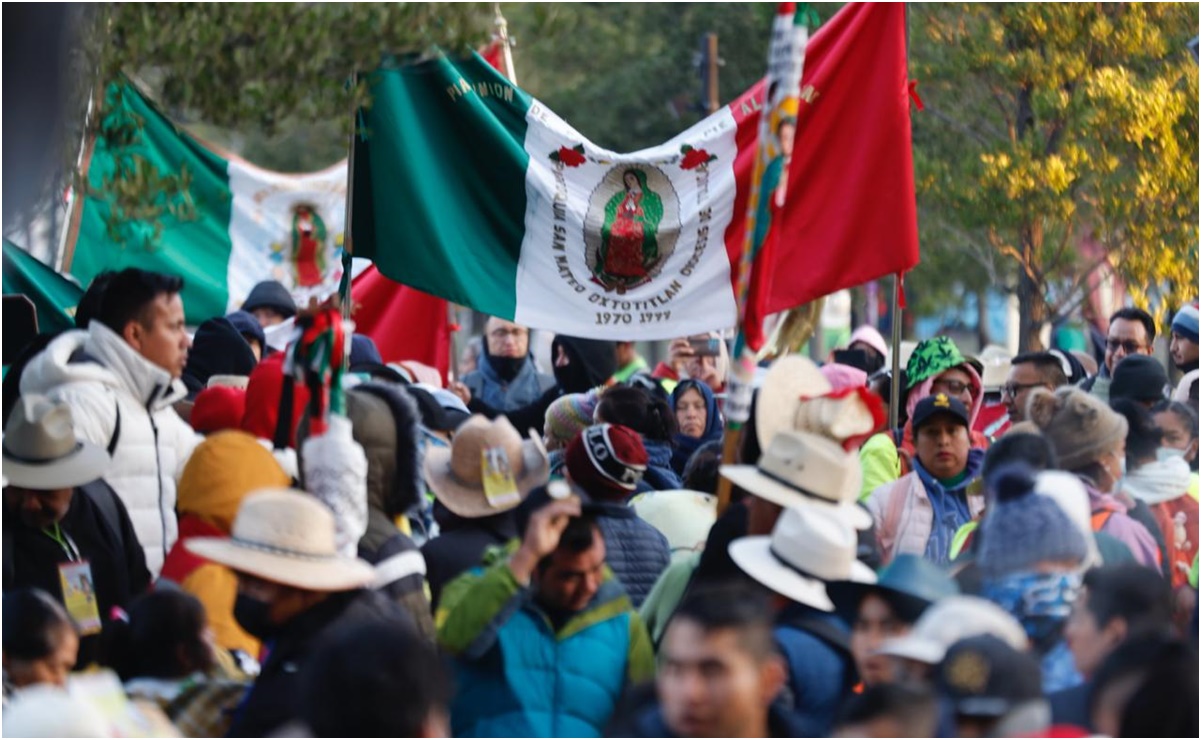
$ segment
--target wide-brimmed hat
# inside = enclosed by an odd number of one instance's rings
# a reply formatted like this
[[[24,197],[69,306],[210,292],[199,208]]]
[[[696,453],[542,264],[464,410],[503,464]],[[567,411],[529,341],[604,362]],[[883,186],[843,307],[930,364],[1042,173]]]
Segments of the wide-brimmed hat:
[[[239,508],[229,538],[202,537],[185,540],[185,546],[193,553],[214,562],[268,581],[310,591],[331,592],[355,589],[371,584],[375,575],[373,567],[363,559],[340,556],[335,541],[335,521],[330,509],[310,494],[291,489],[262,489],[247,496]]]
[[[815,397],[825,395],[833,389],[817,365],[807,358],[799,355],[787,355],[774,361],[764,377],[757,396],[755,412],[755,427],[758,440],[769,441],[779,432],[796,429],[795,420],[803,397]]]
[[[876,593],[889,603],[902,621],[911,624],[917,620],[927,607],[941,599],[959,593],[959,587],[951,576],[936,564],[912,554],[900,554],[882,570],[875,584],[866,584],[852,581],[843,581],[827,584],[827,592],[840,614],[852,621],[864,597],[870,593]]]
[[[3,475],[9,485],[32,490],[48,491],[73,488],[103,477],[111,463],[108,453],[100,446],[76,439],[71,410],[67,404],[34,394],[26,394],[19,399],[5,429],[3,440]]]
[[[904,636],[887,641],[878,652],[882,654],[901,657],[932,665],[941,662],[950,646],[965,638],[990,633],[1019,651],[1027,648],[1028,637],[1020,622],[998,605],[977,596],[959,595],[946,597],[936,602],[922,614],[910,632]]]
[[[826,583],[832,581],[876,582],[875,573],[866,565],[856,560],[858,536],[846,521],[831,511],[811,507],[806,509],[786,508],[781,514],[770,536],[752,536],[736,539],[727,546],[730,556],[741,569],[761,584],[794,601],[828,612],[835,608],[826,591]]]
[[[424,463],[425,476],[437,499],[453,513],[463,518],[482,518],[513,509],[534,488],[547,482],[549,475],[549,462],[546,450],[535,434],[525,440],[504,416],[491,420],[476,414],[459,427],[450,448],[432,448],[427,451]],[[516,499],[497,505],[486,495],[484,485],[484,454],[495,449],[507,462],[519,495]]]
[[[648,492],[636,495],[630,500],[629,505],[634,508],[639,518],[651,524],[665,536],[674,560],[678,554],[683,557],[703,548],[707,540],[709,532],[717,517],[717,497],[711,494],[681,489]]]
[[[784,431],[775,435],[756,466],[742,465],[720,467],[721,474],[746,491],[783,507],[820,508],[840,517],[856,529],[868,529],[873,521],[868,511],[857,504],[862,478],[858,457],[847,452],[837,443],[825,437],[804,432]]]

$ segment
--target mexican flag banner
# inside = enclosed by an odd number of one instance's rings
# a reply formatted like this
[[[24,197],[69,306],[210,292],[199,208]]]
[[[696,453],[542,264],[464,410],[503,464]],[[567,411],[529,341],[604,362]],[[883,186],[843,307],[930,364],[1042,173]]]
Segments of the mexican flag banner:
[[[35,306],[39,332],[44,333],[75,328],[74,313],[83,294],[83,289],[7,239],[3,239],[3,291],[4,295],[19,294],[27,296]]]
[[[764,88],[761,82],[731,104],[664,144],[624,155],[599,146],[477,57],[460,63],[446,58],[377,71],[370,78],[373,105],[364,111],[355,146],[353,236],[356,255],[371,258],[384,275],[408,286],[530,326],[583,337],[652,341],[735,325],[737,314],[735,292]],[[807,51],[786,200],[771,229],[780,229],[772,255],[792,269],[774,275],[765,303],[774,311],[913,266],[918,261],[902,7],[850,4],[813,36]]]
[[[69,270],[85,286],[99,271],[135,267],[178,274],[186,280],[183,297],[188,323],[195,324],[237,308],[257,281],[276,279],[290,289],[301,305],[311,296],[324,297],[337,290],[341,276],[347,169],[345,161],[321,171],[297,175],[268,171],[202,141],[175,124],[148,101],[131,82],[109,87],[100,132],[87,167],[88,186],[78,218],[78,237],[67,248]],[[184,187],[174,189],[161,185],[169,174],[177,177]],[[134,187],[156,195],[149,203]]]

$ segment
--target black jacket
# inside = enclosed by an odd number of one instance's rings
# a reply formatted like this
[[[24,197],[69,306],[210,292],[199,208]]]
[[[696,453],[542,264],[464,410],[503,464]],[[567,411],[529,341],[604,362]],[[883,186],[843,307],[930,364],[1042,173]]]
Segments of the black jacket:
[[[510,512],[481,519],[465,519],[452,514],[440,504],[436,504],[435,514],[441,529],[441,535],[423,544],[421,551],[426,563],[426,580],[429,586],[431,606],[436,610],[442,589],[450,582],[468,570],[481,564],[483,554],[488,547],[502,546],[518,535],[514,514]]]
[[[68,511],[59,524],[62,531],[78,549],[81,557],[89,562],[101,620],[107,622],[114,606],[126,607],[133,598],[148,590],[151,578],[145,560],[145,556],[123,503],[103,481],[98,480],[75,489]],[[63,597],[58,566],[70,560],[62,546],[40,529],[31,529],[23,524],[19,514],[5,505],[3,521],[3,590],[31,587],[41,589],[62,602]],[[81,638],[77,667],[83,667],[100,658],[100,634]]]
[[[381,620],[400,620],[412,627],[412,619],[399,605],[381,593],[363,589],[334,594],[286,624],[275,638],[264,643],[269,653],[261,672],[243,703],[238,709],[229,732],[230,737],[262,737],[301,716],[298,699],[306,665],[319,648],[322,639],[337,629],[357,622]]]

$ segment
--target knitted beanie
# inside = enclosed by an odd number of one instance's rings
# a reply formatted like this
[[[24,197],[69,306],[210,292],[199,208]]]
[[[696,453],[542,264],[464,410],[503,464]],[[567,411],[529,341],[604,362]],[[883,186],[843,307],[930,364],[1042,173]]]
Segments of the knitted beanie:
[[[180,514],[196,514],[216,525],[224,532],[229,532],[240,505],[247,495],[260,489],[285,487],[291,484],[291,477],[284,472],[270,451],[249,434],[234,429],[214,433],[195,448],[180,476],[177,494],[177,507]]]
[[[1164,391],[1169,382],[1165,367],[1155,358],[1149,355],[1133,354],[1125,357],[1116,365],[1113,371],[1109,392],[1110,401],[1125,398],[1137,401],[1160,401],[1165,399]]]
[[[586,429],[571,442],[567,448],[565,458],[567,472],[571,480],[588,494],[598,500],[624,502],[635,491],[645,472],[649,458],[639,434],[628,427],[610,424],[597,424]]]
[[[1179,310],[1173,319],[1171,327],[1172,331],[1186,338],[1196,344],[1198,343],[1198,307],[1196,303],[1192,303],[1184,306]]]
[[[240,429],[245,410],[246,400],[246,390],[224,386],[212,386],[201,391],[196,397],[190,417],[190,423],[194,430],[202,434],[208,434],[229,429]]]
[[[1084,536],[1058,504],[1050,498],[1034,492],[1035,480],[1029,468],[1022,463],[1000,467],[987,482],[993,493],[993,503],[980,526],[980,544],[976,562],[984,577],[998,577],[1031,569],[1038,563],[1047,561],[1082,563],[1088,553]]]
[[[1033,389],[1027,401],[1026,418],[1034,423],[1053,446],[1061,468],[1070,471],[1080,470],[1100,458],[1102,454],[1113,449],[1126,437],[1128,426],[1126,419],[1109,408],[1105,403],[1086,392],[1074,387],[1061,387],[1053,393],[1042,388]]]
[[[596,404],[596,395],[588,393],[577,393],[563,395],[550,404],[546,412],[544,429],[547,439],[558,441],[564,447],[582,431],[593,424]]]

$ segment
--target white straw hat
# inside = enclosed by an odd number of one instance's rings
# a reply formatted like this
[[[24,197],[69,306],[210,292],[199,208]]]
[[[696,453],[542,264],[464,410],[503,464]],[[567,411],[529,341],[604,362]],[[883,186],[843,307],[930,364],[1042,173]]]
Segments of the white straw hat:
[[[976,596],[957,595],[945,597],[931,605],[921,616],[907,635],[885,642],[878,653],[906,658],[931,665],[941,662],[947,650],[958,641],[970,637],[987,634],[995,636],[1017,650],[1025,652],[1029,644],[1025,630],[1013,616],[992,602]]]
[[[66,404],[37,394],[26,394],[19,399],[7,424],[3,441],[3,476],[9,485],[36,491],[48,491],[73,488],[103,477],[109,468],[110,456],[101,446],[76,439],[71,408]]]

